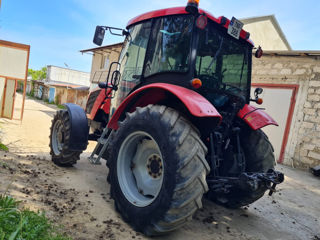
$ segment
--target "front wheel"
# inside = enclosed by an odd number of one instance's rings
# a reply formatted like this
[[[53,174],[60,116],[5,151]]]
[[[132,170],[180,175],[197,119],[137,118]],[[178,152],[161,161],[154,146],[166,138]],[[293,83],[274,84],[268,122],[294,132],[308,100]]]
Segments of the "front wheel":
[[[70,119],[69,115],[67,110],[59,110],[54,117],[52,121],[52,125],[50,131],[50,145],[49,143],[50,151],[50,155],[52,156],[52,160],[57,166],[67,167],[71,166],[76,163],[79,158],[80,160],[80,155],[83,151],[72,151],[68,149],[69,143],[71,126]]]
[[[108,158],[109,178],[111,185],[111,195],[114,199],[116,208],[125,220],[137,230],[147,235],[157,235],[169,232],[182,226],[187,220],[191,219],[196,210],[202,207],[202,196],[208,189],[206,181],[206,175],[210,170],[205,158],[207,149],[201,141],[197,130],[175,110],[164,106],[150,105],[143,108],[138,108],[134,113],[129,113],[116,132],[114,132],[109,146],[110,154]]]

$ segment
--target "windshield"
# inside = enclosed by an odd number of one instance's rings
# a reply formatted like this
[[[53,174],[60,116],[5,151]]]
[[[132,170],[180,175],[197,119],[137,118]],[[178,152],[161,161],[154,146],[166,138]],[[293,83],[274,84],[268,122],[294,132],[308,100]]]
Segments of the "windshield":
[[[223,90],[231,92],[234,94],[246,97],[248,93],[249,75],[250,68],[249,67],[249,62],[251,55],[251,46],[244,41],[235,39],[220,29],[212,22],[208,22],[206,29],[200,31],[199,37],[197,58],[196,59],[196,76],[202,80],[204,88],[218,90]]]

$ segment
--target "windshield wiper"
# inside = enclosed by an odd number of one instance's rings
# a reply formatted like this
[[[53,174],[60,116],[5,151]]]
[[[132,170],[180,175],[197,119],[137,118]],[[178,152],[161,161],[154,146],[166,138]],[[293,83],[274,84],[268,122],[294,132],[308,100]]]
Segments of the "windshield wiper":
[[[220,42],[220,45],[214,57],[211,61],[207,69],[207,73],[208,73],[215,61],[220,53],[221,52],[224,39],[223,37]]]

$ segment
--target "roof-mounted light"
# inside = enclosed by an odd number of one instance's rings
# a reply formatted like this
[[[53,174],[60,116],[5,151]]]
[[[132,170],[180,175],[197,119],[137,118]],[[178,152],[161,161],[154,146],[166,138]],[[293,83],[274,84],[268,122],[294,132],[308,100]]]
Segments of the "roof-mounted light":
[[[198,14],[198,12],[199,0],[188,0],[187,6],[186,6],[185,10],[190,13],[194,15]]]

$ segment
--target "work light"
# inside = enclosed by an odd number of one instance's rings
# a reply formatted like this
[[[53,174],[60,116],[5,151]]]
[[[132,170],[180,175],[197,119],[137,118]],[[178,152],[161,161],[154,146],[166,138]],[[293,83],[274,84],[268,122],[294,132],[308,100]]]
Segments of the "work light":
[[[190,13],[195,15],[196,14],[198,13],[199,0],[188,0],[187,6],[186,6],[185,10]]]

